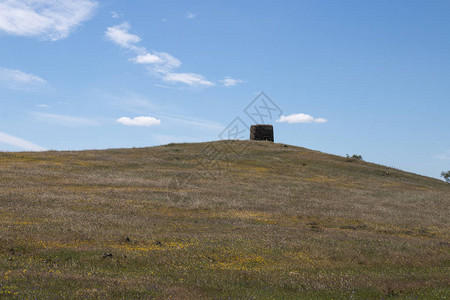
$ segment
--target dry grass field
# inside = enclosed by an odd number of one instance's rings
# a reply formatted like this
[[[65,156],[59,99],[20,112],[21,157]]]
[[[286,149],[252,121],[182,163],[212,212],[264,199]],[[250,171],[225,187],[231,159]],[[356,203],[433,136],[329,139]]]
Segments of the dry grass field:
[[[423,299],[447,299],[450,294],[450,248],[449,229],[450,185],[441,181],[374,164],[326,154],[298,147],[266,142],[241,141],[230,144],[223,141],[211,143],[175,144],[149,148],[70,152],[0,153],[0,296],[20,299],[63,298],[286,299],[383,299],[390,298]]]

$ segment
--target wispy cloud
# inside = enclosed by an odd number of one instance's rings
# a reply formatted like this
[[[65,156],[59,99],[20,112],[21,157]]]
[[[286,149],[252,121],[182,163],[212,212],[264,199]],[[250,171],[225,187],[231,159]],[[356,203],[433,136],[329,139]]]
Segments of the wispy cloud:
[[[116,26],[108,27],[105,33],[106,38],[116,44],[134,53],[136,56],[130,59],[131,62],[144,65],[151,74],[160,78],[164,81],[170,83],[181,83],[193,87],[197,87],[201,86],[206,87],[216,85],[211,81],[207,80],[203,75],[194,73],[181,73],[174,71],[182,65],[181,61],[169,54],[164,52],[151,51],[138,45],[141,41],[140,37],[129,32],[131,28],[129,23],[125,22]]]
[[[33,151],[46,151],[46,149],[33,143],[17,137],[6,134],[7,133],[0,132],[0,143],[4,143],[10,145],[26,150]]]
[[[172,86],[157,84],[153,85],[160,88],[169,89],[180,89],[180,88]]]
[[[179,115],[167,114],[163,114],[159,113],[158,116],[164,119],[171,120],[175,122],[191,126],[200,127],[210,130],[223,130],[224,126],[218,123],[207,120],[206,120],[195,118]]]
[[[43,79],[35,75],[23,72],[19,70],[8,69],[4,68],[0,68],[0,80],[5,81],[17,82],[24,83],[44,83],[47,82]]]
[[[187,12],[185,15],[185,18],[188,19],[194,19],[196,16],[196,14],[191,12]]]
[[[50,108],[50,106],[46,104],[39,104],[34,106],[37,106],[35,107],[42,108]]]
[[[36,119],[38,121],[50,123],[59,125],[70,126],[89,126],[98,125],[99,123],[95,120],[82,117],[80,117],[65,115],[48,113],[36,112],[32,112],[32,114]]]
[[[327,122],[327,120],[323,118],[315,118],[312,116],[307,114],[301,113],[297,113],[299,114],[293,114],[286,116],[282,115],[276,122],[293,124],[298,123],[323,123]]]
[[[448,151],[442,154],[437,155],[434,157],[440,160],[450,160],[450,151]]]
[[[110,104],[119,108],[126,111],[136,113],[142,113],[142,109],[149,109],[156,110],[160,108],[160,107],[151,102],[147,96],[139,94],[134,92],[128,91],[120,91],[113,93],[101,91],[97,91],[97,96],[108,100]]]
[[[92,16],[97,6],[97,2],[89,0],[60,0],[56,1],[52,0],[9,0],[0,2],[0,31],[10,35],[25,36],[33,36],[53,41],[65,38],[69,35],[71,31]]]
[[[162,121],[158,119],[153,117],[147,116],[141,116],[139,117],[132,118],[126,117],[122,117],[116,120],[117,122],[127,126],[146,126],[146,127],[154,125],[159,125]]]
[[[181,61],[167,53],[161,52],[155,52],[155,51],[151,54],[145,51],[143,54],[139,55],[129,60],[138,64],[142,64],[146,66],[148,71],[153,74],[158,75],[170,74],[175,69],[181,66]]]
[[[0,68],[0,85],[5,86],[9,88],[16,89],[23,89],[37,87],[46,84],[46,80],[45,80],[38,76],[18,70],[2,68]]]
[[[135,63],[146,65],[147,69],[152,73],[158,75],[162,75],[170,73],[175,69],[181,66],[181,62],[179,60],[167,53],[154,51],[150,52],[145,47],[141,47],[137,45],[141,40],[140,37],[129,32],[131,28],[128,22],[123,22],[122,24],[110,27],[107,28],[105,35],[107,39],[120,46],[135,53],[137,55],[129,60]]]
[[[231,87],[244,82],[243,80],[231,78],[231,77],[228,76],[223,79],[224,80],[219,80],[223,85],[223,86],[227,87]]]
[[[142,40],[139,36],[132,34],[128,32],[131,27],[130,27],[129,23],[125,22],[122,24],[110,27],[108,27],[105,33],[106,38],[120,46],[126,48],[130,50],[139,51],[137,52],[145,51],[145,49],[134,46]]]
[[[112,18],[117,19],[124,17],[122,16],[124,15],[115,11],[111,11],[110,13]]]
[[[193,73],[169,73],[165,75],[164,74],[163,80],[166,82],[177,82],[186,84],[192,86],[200,86],[198,85],[207,86],[211,86],[215,85],[214,83],[205,79],[202,75]]]
[[[161,120],[161,122],[168,120],[178,123],[195,127],[200,127],[209,130],[222,131],[224,126],[216,122],[175,114],[169,114],[162,112],[167,108],[154,104],[147,96],[129,91],[122,91],[112,94],[99,91],[97,96],[112,101],[109,103],[123,110],[135,114],[142,114],[143,111],[152,111],[151,115],[156,118]],[[168,87],[162,86],[165,88],[171,88],[173,87]]]

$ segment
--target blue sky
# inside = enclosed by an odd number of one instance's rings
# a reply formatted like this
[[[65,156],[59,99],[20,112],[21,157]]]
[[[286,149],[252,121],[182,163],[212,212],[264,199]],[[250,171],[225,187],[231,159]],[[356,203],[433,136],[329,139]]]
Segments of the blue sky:
[[[107,148],[152,146],[174,142],[196,142],[217,140],[236,117],[247,125],[255,123],[244,111],[247,106],[259,107],[257,96],[263,90],[279,109],[262,121],[274,125],[276,142],[291,144],[339,155],[360,154],[365,160],[437,178],[442,170],[450,170],[450,83],[450,2],[446,1],[188,1],[178,1],[0,0],[0,151],[102,149]]]

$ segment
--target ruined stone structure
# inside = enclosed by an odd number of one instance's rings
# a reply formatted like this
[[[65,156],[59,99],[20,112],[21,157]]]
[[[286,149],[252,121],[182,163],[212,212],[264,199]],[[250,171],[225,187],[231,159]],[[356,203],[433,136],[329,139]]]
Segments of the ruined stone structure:
[[[271,125],[252,125],[250,129],[250,140],[256,140],[269,141],[274,142],[273,126]]]

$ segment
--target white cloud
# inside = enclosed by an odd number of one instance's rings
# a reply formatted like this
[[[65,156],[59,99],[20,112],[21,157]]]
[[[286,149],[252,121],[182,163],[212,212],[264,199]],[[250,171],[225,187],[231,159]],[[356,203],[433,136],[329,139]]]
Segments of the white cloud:
[[[46,104],[39,104],[37,105],[36,106],[36,107],[41,108],[50,108],[50,106]]]
[[[318,123],[326,123],[327,121],[327,119],[323,118],[318,118],[313,120],[315,121],[313,122]]]
[[[176,87],[164,85],[158,84],[153,85],[160,88],[169,89],[181,89]]]
[[[181,66],[181,62],[179,60],[167,53],[161,52],[156,52],[150,53],[145,50],[145,52],[130,60],[138,64],[143,64],[147,66],[147,70],[151,73],[159,76],[163,74],[171,73],[175,69]]]
[[[181,61],[167,53],[161,52],[154,52],[153,54],[159,57],[160,61],[161,62],[155,63],[151,68],[150,66],[149,70],[152,71],[159,73],[169,73],[173,71],[175,69],[181,66]]]
[[[130,51],[135,52],[136,56],[130,59],[132,62],[145,65],[149,73],[161,78],[166,82],[177,83],[182,83],[193,87],[202,86],[212,86],[216,84],[206,79],[203,75],[192,73],[177,73],[173,71],[181,66],[181,61],[169,54],[164,52],[148,51],[146,48],[137,46],[141,39],[140,37],[129,32],[131,28],[127,22],[112,27],[108,27],[105,33],[106,38],[118,45]]]
[[[0,2],[0,32],[4,32],[7,34],[21,36],[34,36],[53,41],[65,38],[69,35],[71,31],[92,16],[97,4],[95,1],[87,0],[8,0]]]
[[[185,18],[188,19],[194,19],[196,16],[197,15],[191,12],[188,12],[185,14]]]
[[[76,126],[89,126],[98,125],[98,122],[94,120],[86,118],[66,115],[48,113],[36,112],[32,112],[35,118],[39,121],[55,124],[67,126],[75,125]]]
[[[43,79],[35,75],[23,72],[19,70],[8,69],[4,68],[0,68],[0,81],[7,82],[25,84],[42,84],[47,82]]]
[[[135,114],[139,114],[143,110],[149,110],[154,111],[153,116],[157,119],[169,120],[186,125],[193,126],[216,131],[224,129],[224,126],[216,122],[202,119],[194,118],[182,115],[167,114],[161,111],[165,109],[152,103],[146,96],[128,91],[117,92],[113,94],[107,93],[99,93],[98,96],[112,101],[110,103],[125,111]],[[162,86],[168,88],[168,87]]]
[[[144,64],[148,66],[148,70],[154,73],[168,73],[182,65],[179,60],[167,53],[155,51],[151,53],[143,47],[135,46],[141,41],[140,37],[129,32],[130,28],[129,23],[125,22],[122,24],[107,28],[105,35],[109,40],[122,47],[128,50],[131,50],[139,55],[129,60],[138,64]]]
[[[27,150],[32,151],[46,151],[46,149],[42,147],[28,141],[7,134],[2,132],[0,132],[0,143],[3,143],[17,147]]]
[[[143,116],[139,116],[141,117],[136,117],[132,119],[128,117],[122,117],[116,120],[117,122],[127,126],[146,126],[159,125],[161,122],[161,120],[148,116],[149,117]]]
[[[123,22],[122,24],[110,27],[108,27],[106,33],[105,31],[105,36],[110,40],[115,43],[125,48],[132,50],[139,51],[144,50],[133,45],[141,41],[141,39],[139,36],[132,34],[128,32],[131,27],[128,22]]]
[[[230,77],[227,76],[222,80],[219,81],[223,84],[223,86],[227,87],[231,87],[244,82],[243,81],[243,80],[238,79],[234,79]]]
[[[160,113],[157,115],[161,116],[166,120],[171,120],[175,122],[184,124],[197,127],[201,127],[210,130],[223,130],[225,126],[223,126],[218,123],[207,120],[204,120],[190,117],[181,115],[163,114]]]
[[[119,14],[119,13],[115,11],[111,11],[110,13],[112,18],[117,19],[122,18],[123,16],[123,14]]]
[[[279,120],[276,121],[281,123],[283,122],[291,124],[300,123],[323,123],[327,122],[327,120],[323,118],[314,118],[313,116],[306,114],[301,113],[297,114],[293,114],[286,116],[282,115]]]
[[[145,53],[147,54],[139,55],[131,60],[139,64],[151,64],[160,63],[162,60],[159,56],[150,54],[151,53]]]
[[[206,86],[212,86],[215,84],[214,83],[205,79],[202,75],[193,73],[167,73],[163,78],[164,81],[169,82],[175,82],[184,83],[191,86],[197,86],[201,85]]]
[[[0,87],[4,87],[17,90],[32,90],[44,87],[46,87],[46,80],[42,79],[41,77],[18,70],[8,69],[4,68],[0,68]]]

